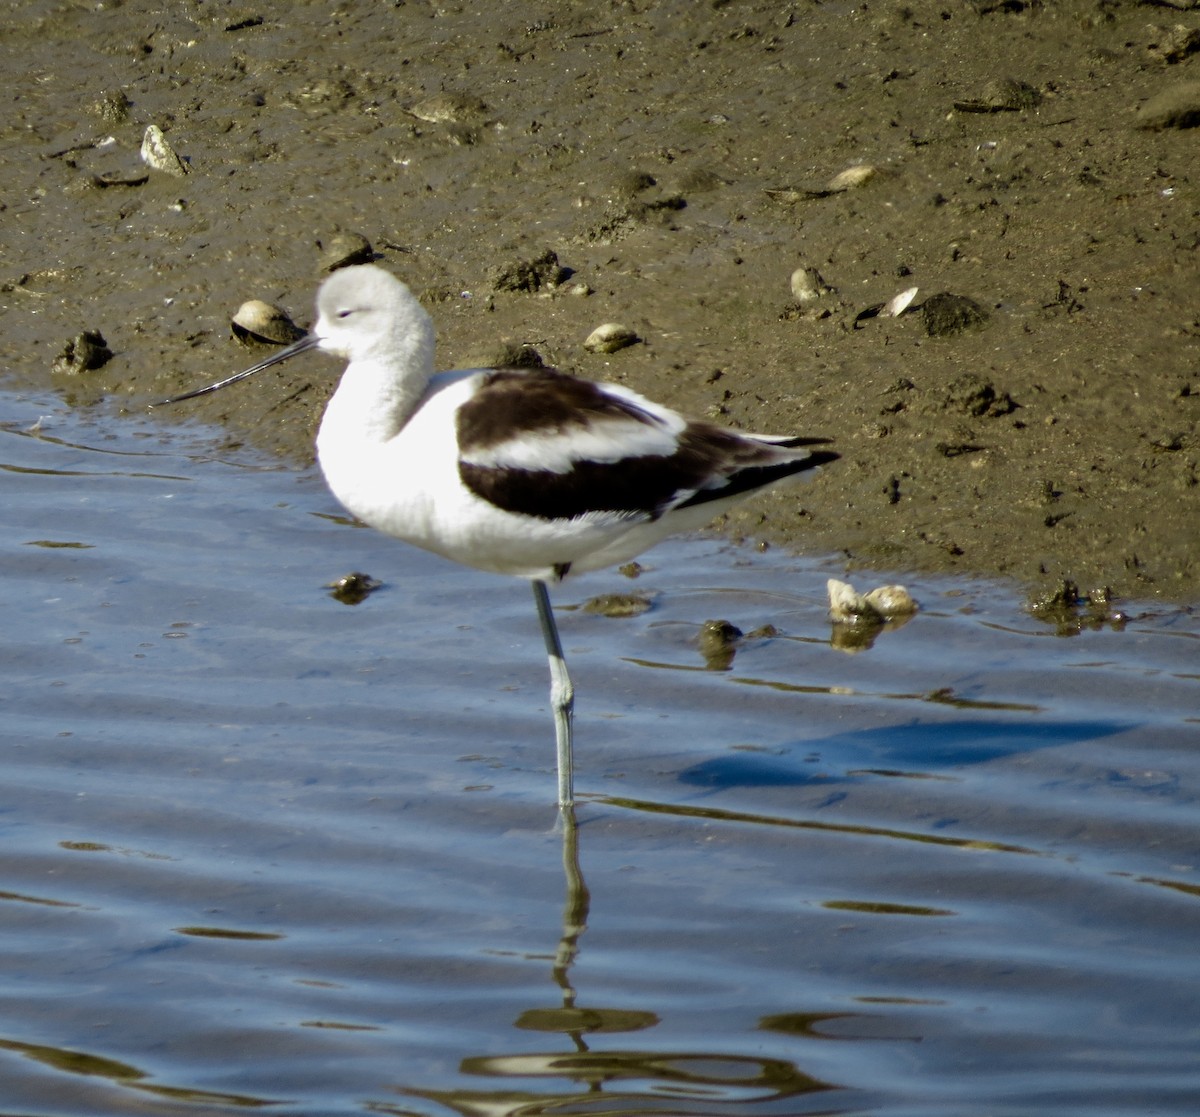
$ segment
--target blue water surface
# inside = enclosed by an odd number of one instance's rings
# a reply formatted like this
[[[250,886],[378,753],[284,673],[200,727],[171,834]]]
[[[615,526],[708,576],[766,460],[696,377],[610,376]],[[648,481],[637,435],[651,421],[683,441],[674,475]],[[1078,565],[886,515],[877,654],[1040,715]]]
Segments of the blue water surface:
[[[643,1114],[1194,1114],[1200,1091],[1200,871],[1200,621],[1181,606],[1123,602],[1124,617],[1055,625],[1028,615],[1014,586],[945,578],[905,579],[923,607],[914,619],[852,649],[826,616],[825,579],[844,574],[834,559],[752,553],[716,538],[673,541],[645,555],[639,578],[600,572],[554,591],[577,691],[578,831],[557,824],[546,664],[528,589],[427,556],[348,522],[313,472],[223,449],[219,433],[71,409],[52,397],[0,395],[0,481],[4,501],[0,722],[0,1114]],[[654,607],[620,620],[576,608],[601,592],[644,592]],[[696,643],[704,622],[724,619],[748,634],[716,663]],[[359,606],[338,602],[326,584],[355,569],[384,583]]]

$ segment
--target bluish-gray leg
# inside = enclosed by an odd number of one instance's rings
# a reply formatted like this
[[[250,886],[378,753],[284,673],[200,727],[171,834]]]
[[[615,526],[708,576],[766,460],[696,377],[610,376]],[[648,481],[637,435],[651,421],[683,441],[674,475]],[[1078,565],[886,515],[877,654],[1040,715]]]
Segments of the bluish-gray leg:
[[[573,688],[564,659],[560,639],[553,616],[546,583],[534,580],[532,587],[547,652],[551,681],[550,693],[556,734],[558,782],[558,800],[560,807],[568,807],[573,804],[573,767],[572,744]]]

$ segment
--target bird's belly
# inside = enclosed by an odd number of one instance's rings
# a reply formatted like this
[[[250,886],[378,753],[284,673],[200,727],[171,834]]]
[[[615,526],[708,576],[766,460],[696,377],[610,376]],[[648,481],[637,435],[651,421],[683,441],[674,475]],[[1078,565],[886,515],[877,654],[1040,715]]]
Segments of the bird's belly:
[[[405,472],[395,470],[395,462],[381,462],[378,470],[365,468],[361,457],[353,470],[343,473],[323,459],[321,463],[329,487],[341,504],[361,521],[386,534],[476,569],[526,578],[552,579],[562,567],[594,569],[621,558],[589,562],[631,531],[635,524],[614,514],[570,520],[553,520],[507,512],[474,495],[457,481],[457,475],[445,475],[439,484],[428,469],[420,483],[405,484]]]

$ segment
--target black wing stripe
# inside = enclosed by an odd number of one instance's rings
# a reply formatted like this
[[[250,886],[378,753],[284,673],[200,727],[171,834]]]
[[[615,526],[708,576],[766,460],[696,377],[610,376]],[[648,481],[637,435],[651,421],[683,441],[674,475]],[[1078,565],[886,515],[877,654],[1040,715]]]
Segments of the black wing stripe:
[[[609,463],[580,461],[567,473],[480,466],[460,461],[459,472],[462,482],[474,493],[505,511],[533,516],[546,520],[569,520],[591,513],[611,513],[643,519],[656,519],[680,490],[693,488],[701,482],[692,472],[680,467],[675,460],[661,457],[640,457]]]
[[[661,425],[655,416],[631,402],[603,391],[599,385],[562,374],[550,369],[499,369],[489,373],[474,396],[458,408],[456,431],[460,453],[467,457],[519,439],[523,436],[551,432],[562,433],[602,419],[622,419],[657,427]]]
[[[816,451],[801,460],[761,466],[746,467],[729,476],[725,484],[718,487],[699,490],[676,506],[680,508],[692,507],[754,491],[771,485],[786,478],[812,469],[838,459],[840,455],[831,451]]]

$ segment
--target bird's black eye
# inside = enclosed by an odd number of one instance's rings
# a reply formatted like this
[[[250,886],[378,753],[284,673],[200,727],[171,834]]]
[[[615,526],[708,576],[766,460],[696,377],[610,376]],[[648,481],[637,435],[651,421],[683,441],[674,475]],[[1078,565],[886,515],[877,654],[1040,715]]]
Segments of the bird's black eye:
[[[337,317],[340,319],[345,319],[352,315],[352,311],[349,309],[344,309],[337,312]]]

